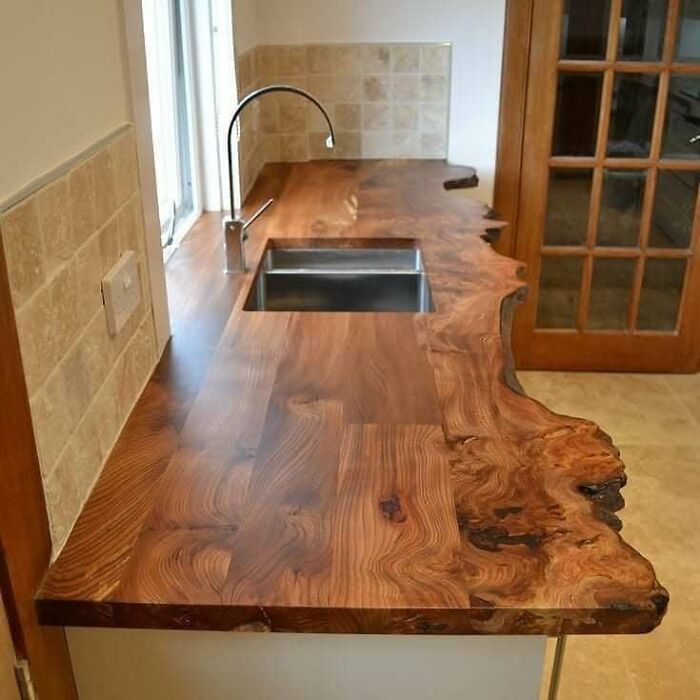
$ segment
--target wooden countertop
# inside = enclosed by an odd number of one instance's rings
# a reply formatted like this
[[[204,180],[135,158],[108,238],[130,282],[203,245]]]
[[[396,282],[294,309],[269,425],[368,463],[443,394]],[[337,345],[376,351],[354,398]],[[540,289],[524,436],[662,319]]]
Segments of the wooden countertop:
[[[241,310],[253,274],[231,279],[207,268],[200,312],[190,320],[203,336],[182,325],[144,392],[59,558],[51,567],[36,603],[45,624],[216,630],[249,629],[308,632],[550,634],[647,632],[659,624],[669,601],[649,562],[625,543],[618,534],[625,471],[611,440],[589,421],[556,415],[523,394],[511,369],[509,334],[511,313],[524,292],[516,262],[496,255],[481,236],[497,227],[483,205],[443,189],[442,182],[465,172],[436,162],[376,161],[268,166],[251,199],[275,196],[278,202],[251,232],[248,257],[255,268],[267,238],[406,237],[420,240],[436,306],[435,313],[254,313]],[[212,251],[220,244],[218,227],[209,223]]]

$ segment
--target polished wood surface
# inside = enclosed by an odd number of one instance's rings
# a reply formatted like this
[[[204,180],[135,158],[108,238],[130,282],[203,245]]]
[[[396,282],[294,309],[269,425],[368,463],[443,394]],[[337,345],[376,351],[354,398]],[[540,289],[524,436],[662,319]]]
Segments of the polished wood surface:
[[[415,239],[422,248],[436,306],[434,314],[246,312],[241,307],[254,273],[225,279],[218,260],[190,273],[214,284],[211,342],[197,345],[188,323],[177,324],[172,348],[177,348],[179,333],[190,333],[192,348],[180,347],[181,369],[167,356],[149,384],[39,596],[40,617],[46,624],[316,632],[554,634],[567,633],[636,633],[654,629],[664,614],[668,598],[649,562],[622,541],[618,532],[624,469],[609,438],[589,421],[555,415],[522,393],[514,374],[508,345],[511,316],[524,291],[517,262],[497,255],[481,237],[496,226],[483,204],[444,190],[443,181],[464,178],[464,171],[435,162],[380,161],[268,165],[252,196],[257,201],[273,195],[277,203],[252,231],[247,250],[253,271],[268,238],[344,239],[349,247],[363,238]],[[192,365],[201,368],[185,392],[178,389],[181,375]],[[201,225],[211,238],[205,244],[218,247],[221,235],[214,221]],[[207,299],[198,301],[204,331]],[[233,307],[225,327],[226,305]]]
[[[0,593],[7,617],[16,655],[28,662],[36,690],[43,700],[69,700],[77,697],[65,635],[63,629],[49,629],[39,624],[34,603],[34,597],[49,564],[51,555],[51,541],[41,476],[21,358],[4,249],[0,240],[0,404],[0,475],[2,482],[0,489]]]

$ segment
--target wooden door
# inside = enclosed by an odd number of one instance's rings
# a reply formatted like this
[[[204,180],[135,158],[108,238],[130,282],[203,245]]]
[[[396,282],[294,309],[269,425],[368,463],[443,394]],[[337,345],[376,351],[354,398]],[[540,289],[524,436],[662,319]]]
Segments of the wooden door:
[[[19,691],[15,674],[16,657],[3,602],[0,595],[0,698],[3,700],[20,700]]]
[[[700,228],[698,185],[700,181],[700,0],[534,0],[515,252],[528,265],[529,298],[516,316],[514,344],[519,368],[645,371],[696,371],[700,357],[700,269],[696,252]]]

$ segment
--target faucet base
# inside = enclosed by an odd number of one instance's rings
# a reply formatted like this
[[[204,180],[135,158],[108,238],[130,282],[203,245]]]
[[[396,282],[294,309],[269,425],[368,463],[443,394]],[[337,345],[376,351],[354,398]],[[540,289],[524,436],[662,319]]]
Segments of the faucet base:
[[[224,272],[230,274],[245,273],[246,269],[243,244],[244,238],[244,223],[241,219],[226,217],[223,222],[224,247],[225,263]]]

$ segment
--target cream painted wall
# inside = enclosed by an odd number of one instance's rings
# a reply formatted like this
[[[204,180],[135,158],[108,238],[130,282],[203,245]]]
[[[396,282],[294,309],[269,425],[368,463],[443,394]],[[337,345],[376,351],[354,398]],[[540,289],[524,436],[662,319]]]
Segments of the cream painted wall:
[[[80,700],[238,700],[382,700],[399,697],[403,700],[465,700],[532,700],[538,696],[544,659],[546,637],[538,636],[475,636],[246,633],[152,630],[67,628],[67,633]]]
[[[244,53],[254,47],[260,42],[258,36],[259,13],[258,5],[264,4],[264,0],[231,0],[232,4],[233,28],[234,33],[235,51],[237,55]],[[268,12],[263,11],[266,17]]]
[[[99,140],[130,119],[130,110],[122,45],[122,19],[119,0],[7,0],[0,3],[0,79],[2,108],[0,114],[0,203],[38,177],[51,170]]]
[[[478,169],[482,185],[475,194],[490,203],[492,197],[496,155],[505,8],[504,0],[370,0],[233,0],[238,54],[257,44],[296,44],[342,42],[373,42],[448,41],[453,44],[453,62],[448,157],[451,163],[473,165]]]

